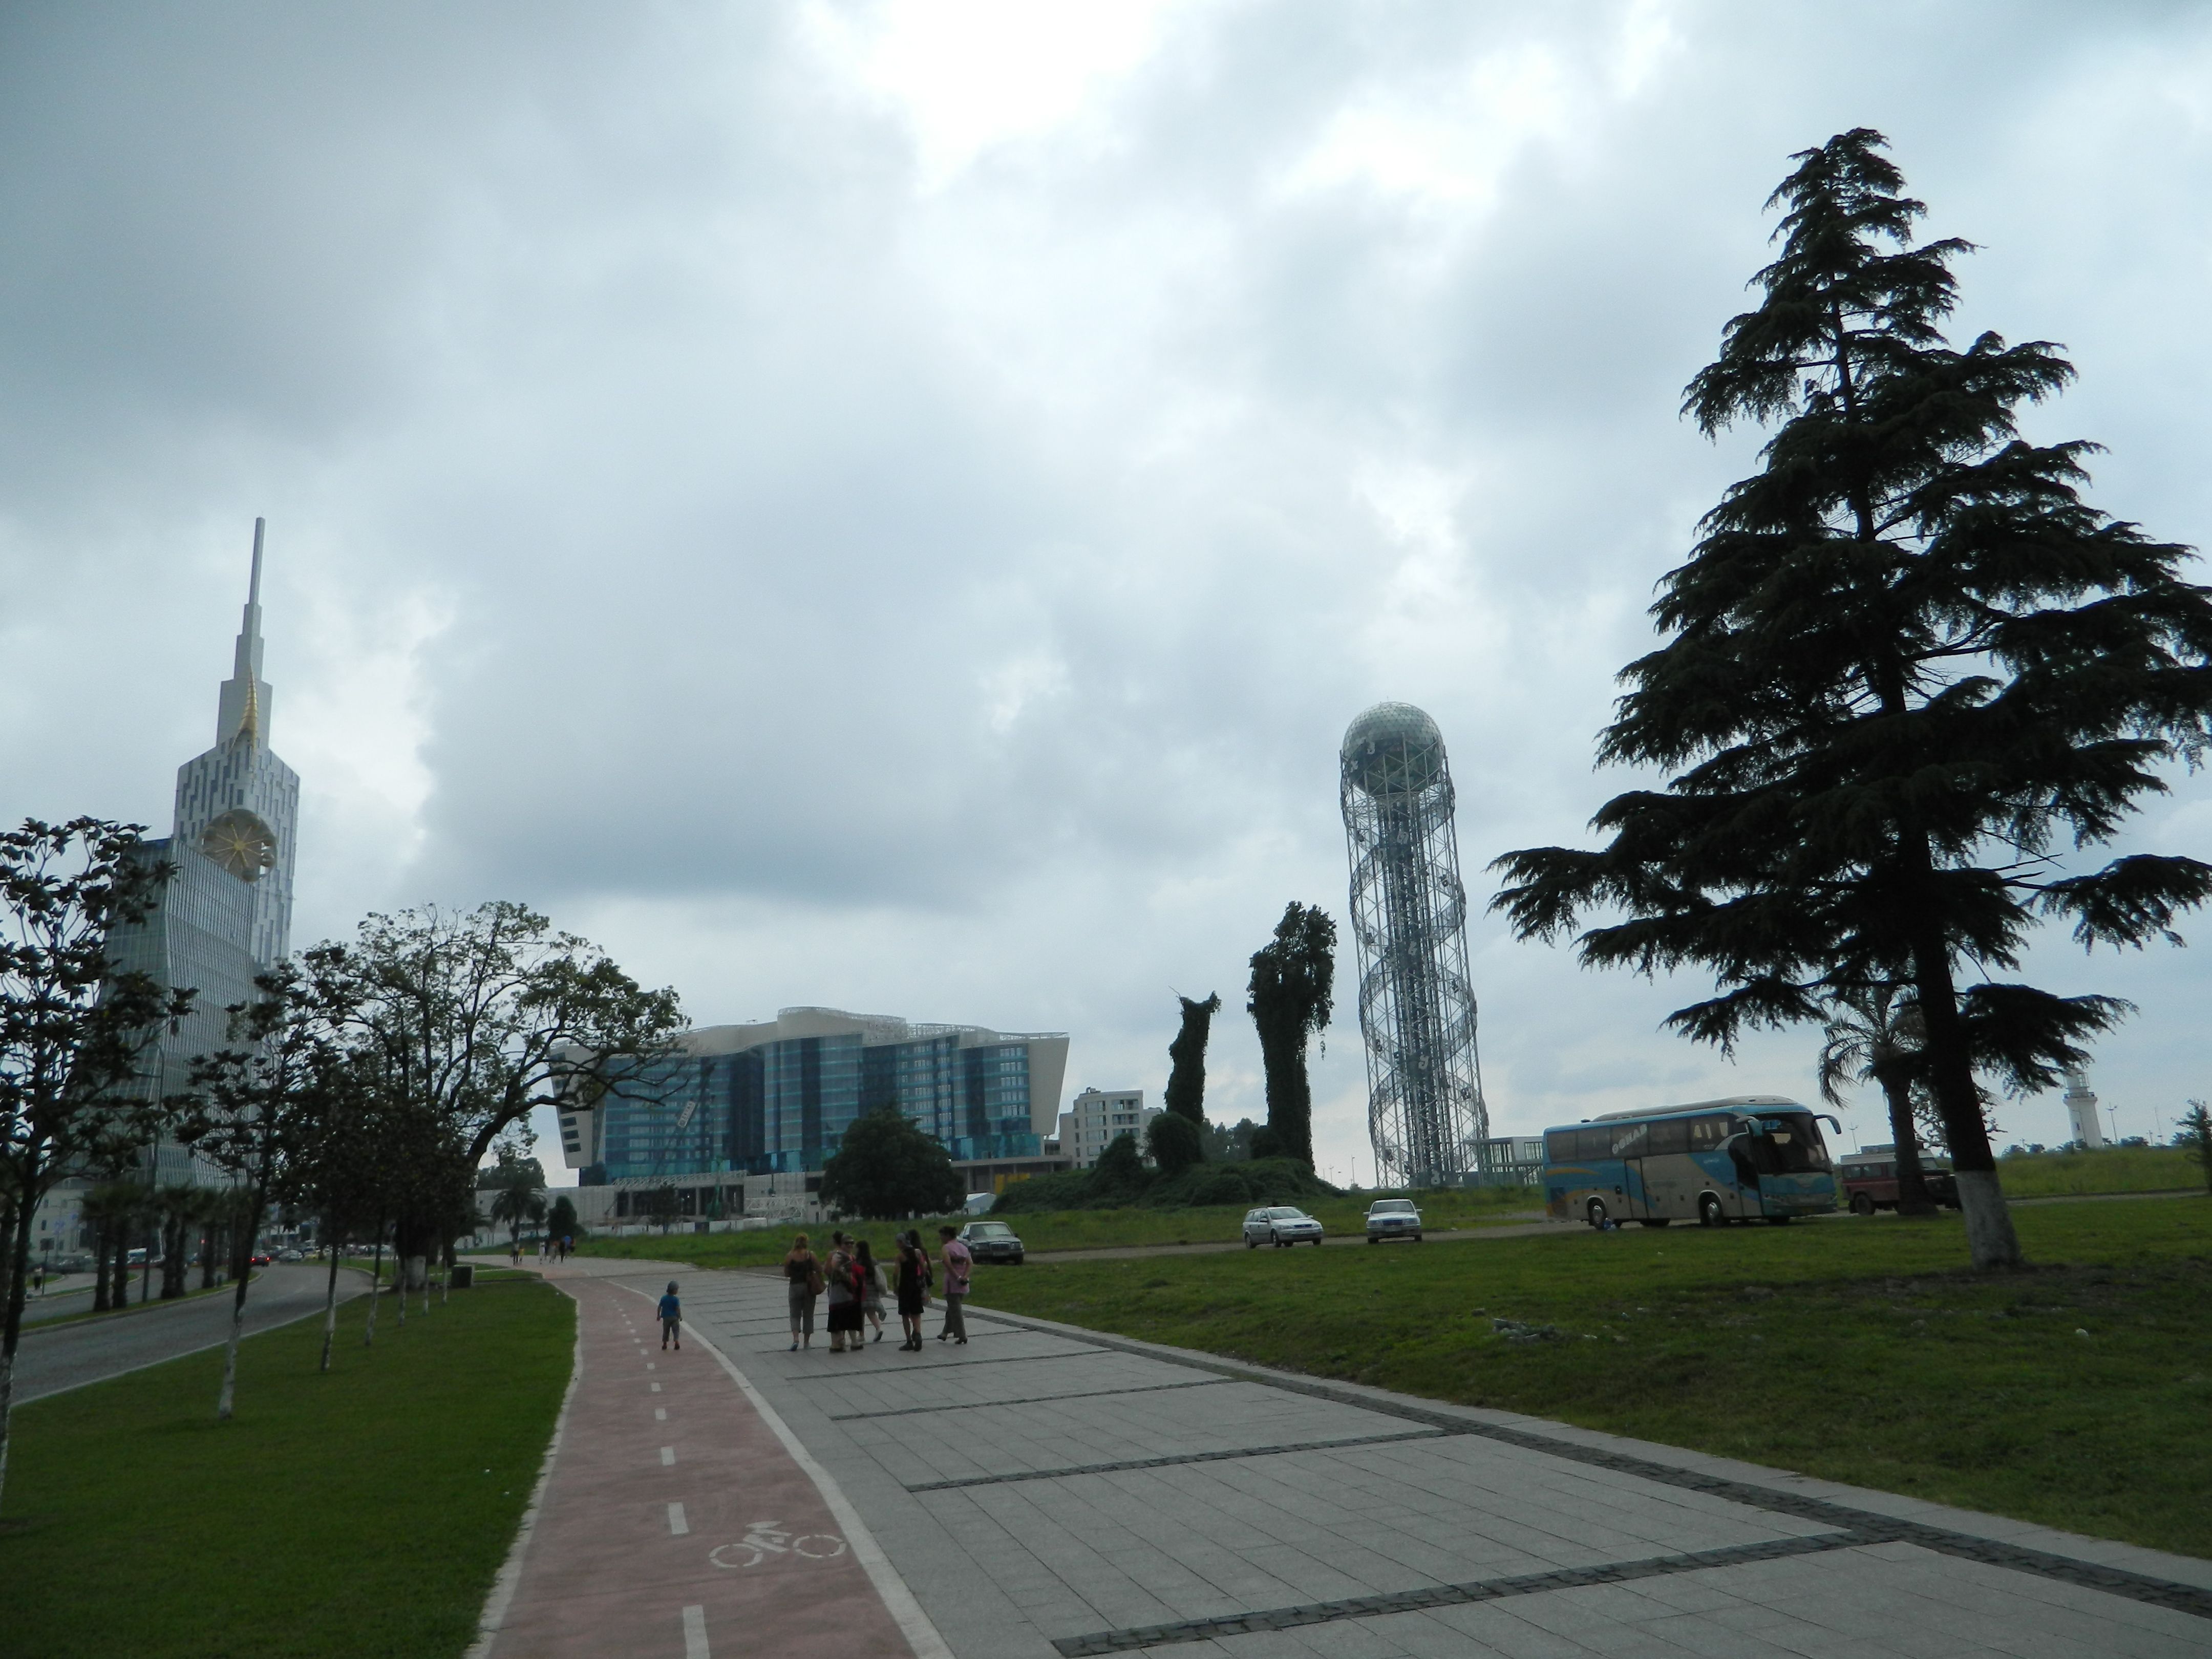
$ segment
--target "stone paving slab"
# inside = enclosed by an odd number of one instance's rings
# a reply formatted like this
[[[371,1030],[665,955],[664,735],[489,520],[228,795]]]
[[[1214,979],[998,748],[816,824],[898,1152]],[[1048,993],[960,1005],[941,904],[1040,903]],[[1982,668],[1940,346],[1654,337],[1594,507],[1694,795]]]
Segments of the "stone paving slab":
[[[693,1323],[714,1335],[855,1508],[951,1653],[966,1659],[1070,1659],[1085,1653],[1264,1656],[1677,1655],[1814,1659],[2212,1655],[2212,1565],[1505,1413],[1477,1412],[971,1308],[969,1346],[900,1353],[894,1340],[854,1354],[788,1350],[781,1283],[755,1274],[646,1267],[647,1278],[678,1277]]]

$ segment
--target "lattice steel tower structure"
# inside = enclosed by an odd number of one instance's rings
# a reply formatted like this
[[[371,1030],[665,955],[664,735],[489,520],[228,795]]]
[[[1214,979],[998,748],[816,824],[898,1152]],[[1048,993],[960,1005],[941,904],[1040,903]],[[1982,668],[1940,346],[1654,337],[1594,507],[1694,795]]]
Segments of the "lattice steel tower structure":
[[[1440,732],[1428,714],[1410,704],[1384,702],[1353,720],[1342,744],[1340,799],[1348,842],[1351,914],[1359,956],[1359,1018],[1368,1059],[1370,1133],[1378,1186],[1430,1187],[1453,1184],[1480,1168],[1489,1127],[1479,1077],[1476,1006],[1469,982],[1465,935],[1466,896],[1459,872],[1454,823],[1455,794]]]

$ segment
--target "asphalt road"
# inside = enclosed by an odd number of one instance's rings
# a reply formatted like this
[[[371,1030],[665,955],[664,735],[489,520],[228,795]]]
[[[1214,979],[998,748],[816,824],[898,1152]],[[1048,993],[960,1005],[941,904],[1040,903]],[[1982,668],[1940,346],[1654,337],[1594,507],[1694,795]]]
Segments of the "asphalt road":
[[[49,1328],[26,1326],[16,1356],[13,1399],[19,1404],[219,1345],[228,1339],[233,1297],[219,1294]],[[264,1268],[249,1288],[244,1332],[249,1336],[323,1310],[328,1267],[317,1264],[290,1264]],[[341,1270],[338,1294],[342,1300],[366,1292],[367,1280],[356,1271]]]

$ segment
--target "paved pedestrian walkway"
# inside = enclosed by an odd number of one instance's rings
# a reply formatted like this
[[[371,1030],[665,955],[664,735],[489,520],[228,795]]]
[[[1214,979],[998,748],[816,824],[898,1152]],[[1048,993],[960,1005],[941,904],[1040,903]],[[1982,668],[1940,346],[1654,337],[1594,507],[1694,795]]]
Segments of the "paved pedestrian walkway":
[[[1718,1656],[1720,1659],[1862,1659],[1999,1654],[2039,1659],[2212,1655],[2212,1565],[1507,1414],[1478,1412],[972,1310],[970,1344],[900,1353],[896,1337],[857,1354],[787,1351],[781,1283],[763,1276],[588,1261],[568,1268],[600,1297],[623,1295],[641,1332],[662,1281],[678,1278],[691,1330],[714,1341],[744,1380],[744,1395],[790,1434],[884,1559],[927,1622],[908,1625],[962,1659],[1036,1659],[1111,1653],[1270,1659],[1279,1656]],[[707,1544],[769,1516],[786,1532],[840,1530],[788,1483],[754,1490],[735,1452],[701,1480],[734,1480]],[[748,1581],[806,1599],[805,1618],[835,1617],[862,1598],[805,1574],[840,1564],[778,1560],[792,1571]],[[617,1545],[619,1505],[603,1510],[598,1548],[647,1572],[660,1539]],[[668,1617],[623,1644],[639,1658],[708,1651],[676,1644]],[[762,1445],[725,1386],[710,1437]],[[873,1654],[856,1636],[811,1651]],[[687,1378],[714,1381],[686,1346]]]

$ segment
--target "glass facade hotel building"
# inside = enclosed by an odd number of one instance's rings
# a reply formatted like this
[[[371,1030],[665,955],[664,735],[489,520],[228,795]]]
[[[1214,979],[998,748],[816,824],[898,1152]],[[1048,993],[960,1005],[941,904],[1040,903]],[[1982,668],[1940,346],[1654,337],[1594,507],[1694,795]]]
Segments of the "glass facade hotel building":
[[[586,1185],[660,1182],[703,1176],[763,1176],[818,1173],[859,1116],[892,1106],[945,1145],[956,1164],[977,1165],[1039,1159],[1055,1115],[1068,1045],[1064,1033],[1008,1034],[972,1026],[927,1024],[819,1008],[791,1008],[770,1023],[702,1028],[685,1034],[683,1050],[592,1108],[561,1112],[563,1158]]]

